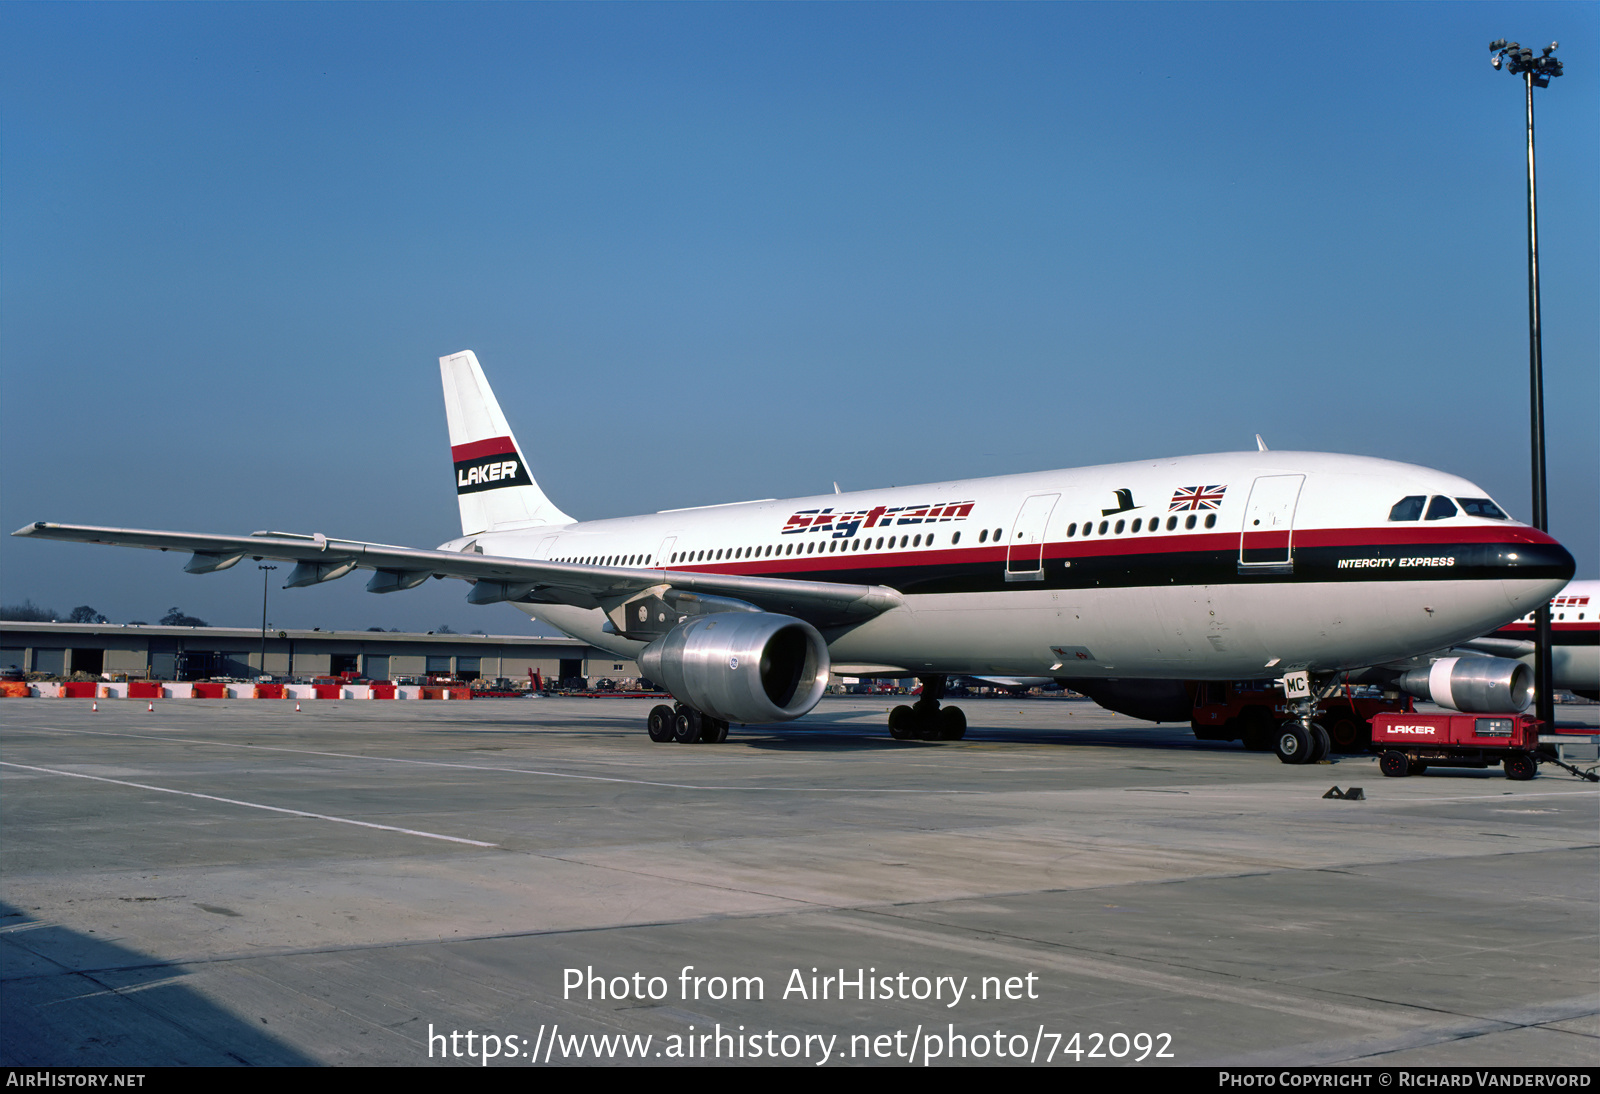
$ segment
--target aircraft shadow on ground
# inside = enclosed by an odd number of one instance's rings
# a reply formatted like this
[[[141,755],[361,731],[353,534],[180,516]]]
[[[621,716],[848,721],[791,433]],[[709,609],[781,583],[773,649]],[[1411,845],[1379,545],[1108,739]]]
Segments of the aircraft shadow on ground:
[[[193,974],[188,969],[60,925],[41,922],[15,906],[0,901],[0,1067],[128,1067],[174,1065],[313,1065],[319,1063],[272,1036],[258,1018],[247,1018],[228,1011],[182,981]]]

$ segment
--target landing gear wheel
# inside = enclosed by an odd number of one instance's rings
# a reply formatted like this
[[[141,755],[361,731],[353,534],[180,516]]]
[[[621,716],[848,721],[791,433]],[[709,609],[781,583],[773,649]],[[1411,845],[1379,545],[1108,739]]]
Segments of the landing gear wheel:
[[[961,740],[965,736],[967,725],[965,715],[959,708],[946,706],[941,708],[937,715],[937,739],[949,741]]]
[[[723,743],[727,737],[729,725],[726,721],[708,717],[703,717],[700,739],[701,743]]]
[[[1404,777],[1410,773],[1410,760],[1405,754],[1398,751],[1391,750],[1383,753],[1380,759],[1380,770],[1385,777]]]
[[[1534,761],[1528,754],[1520,752],[1512,752],[1506,756],[1503,762],[1503,767],[1508,778],[1517,781],[1525,781],[1533,779],[1536,774],[1536,766]]]
[[[915,734],[918,739],[927,740],[936,740],[940,738],[939,708],[935,707],[931,709],[920,703],[912,707],[915,720]]]
[[[700,740],[703,729],[703,716],[697,711],[690,709],[685,709],[677,714],[674,724],[673,740],[682,744],[694,743]]]
[[[1312,748],[1311,737],[1297,722],[1285,722],[1278,730],[1274,738],[1274,747],[1279,759],[1286,764],[1303,764],[1309,761]]]
[[[894,708],[890,713],[888,721],[890,736],[895,740],[911,740],[915,735],[916,720],[912,708],[907,705],[901,705]]]
[[[648,735],[653,742],[660,743],[670,742],[674,737],[676,713],[671,707],[662,704],[654,707],[650,712],[647,723]]]
[[[1425,772],[1428,768],[1428,763],[1424,760],[1417,758],[1410,758],[1408,768],[1408,774],[1413,775],[1419,775]]]
[[[1348,715],[1341,715],[1328,725],[1327,731],[1332,743],[1332,750],[1341,753],[1362,752],[1370,743],[1370,726]]]
[[[1314,723],[1311,727],[1311,750],[1306,763],[1317,763],[1326,759],[1331,749],[1331,741],[1328,732],[1319,724]]]

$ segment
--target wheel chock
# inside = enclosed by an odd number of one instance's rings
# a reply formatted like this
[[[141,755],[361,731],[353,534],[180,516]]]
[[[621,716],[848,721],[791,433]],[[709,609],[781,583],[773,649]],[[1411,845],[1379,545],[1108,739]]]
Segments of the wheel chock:
[[[1322,795],[1322,799],[1336,799],[1356,801],[1365,800],[1363,789],[1359,787],[1353,787],[1348,790],[1341,790],[1336,784]]]

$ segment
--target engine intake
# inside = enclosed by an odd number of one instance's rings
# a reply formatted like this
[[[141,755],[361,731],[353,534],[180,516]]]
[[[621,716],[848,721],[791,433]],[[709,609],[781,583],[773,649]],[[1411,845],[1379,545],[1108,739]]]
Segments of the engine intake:
[[[1496,657],[1452,657],[1438,660],[1429,669],[1413,669],[1400,678],[1397,685],[1408,694],[1466,713],[1495,713],[1526,710],[1534,696],[1533,671],[1521,661]]]
[[[703,713],[732,723],[755,724],[792,720],[803,716],[817,704],[825,689],[831,665],[826,643],[815,628],[800,619],[767,612],[725,612],[691,618],[642,650],[638,660],[644,676],[666,687],[679,701]]]

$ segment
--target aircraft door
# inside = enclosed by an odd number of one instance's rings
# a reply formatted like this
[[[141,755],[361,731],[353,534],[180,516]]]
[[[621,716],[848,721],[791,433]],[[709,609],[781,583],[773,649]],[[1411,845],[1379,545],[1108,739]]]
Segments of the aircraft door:
[[[1026,499],[1020,508],[1007,543],[1006,581],[1039,581],[1044,579],[1042,553],[1047,524],[1060,495],[1054,493],[1032,496]]]
[[[1298,497],[1303,485],[1304,475],[1259,476],[1254,482],[1247,503],[1241,535],[1238,568],[1240,572],[1292,572],[1292,532]]]
[[[676,536],[669,536],[664,539],[659,547],[654,560],[654,567],[663,568],[671,564],[671,554],[676,542]]]

